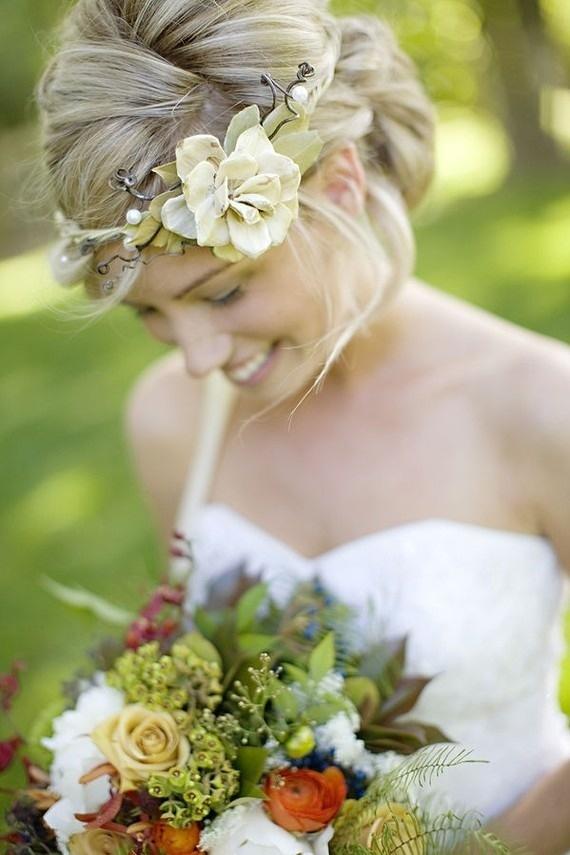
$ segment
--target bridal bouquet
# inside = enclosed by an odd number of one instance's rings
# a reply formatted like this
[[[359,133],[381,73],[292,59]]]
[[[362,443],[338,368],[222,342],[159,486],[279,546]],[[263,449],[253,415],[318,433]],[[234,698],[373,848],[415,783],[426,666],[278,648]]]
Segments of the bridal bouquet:
[[[464,816],[448,812],[434,816],[418,802],[416,787],[449,766],[466,761],[466,752],[450,744],[437,728],[406,718],[428,681],[425,677],[404,677],[405,642],[378,641],[361,649],[354,612],[333,598],[318,580],[294,587],[284,604],[276,605],[264,584],[248,582],[243,576],[240,590],[229,604],[209,603],[186,615],[182,587],[160,586],[129,628],[122,642],[106,642],[96,654],[93,672],[66,685],[64,706],[40,741],[46,755],[44,765],[24,757],[28,786],[16,793],[8,814],[7,852],[11,855],[66,853],[73,855],[322,855],[363,855],[395,852],[418,855],[444,851],[468,825],[490,851],[508,851]],[[0,769],[13,760],[23,741],[17,735],[0,744]],[[0,681],[3,708],[7,710],[17,686],[16,672]]]

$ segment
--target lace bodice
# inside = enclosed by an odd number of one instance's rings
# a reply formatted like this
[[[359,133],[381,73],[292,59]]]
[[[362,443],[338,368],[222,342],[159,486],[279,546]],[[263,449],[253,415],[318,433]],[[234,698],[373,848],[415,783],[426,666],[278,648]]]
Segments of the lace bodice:
[[[305,558],[224,504],[203,503],[208,468],[205,454],[200,463],[201,475],[191,477],[192,485],[183,502],[179,523],[193,538],[195,569],[189,588],[189,601],[201,602],[210,583],[222,587],[242,567],[269,580],[276,595],[292,579],[306,579],[318,574],[337,597],[359,609],[365,627],[371,609],[376,627],[387,637],[408,636],[407,673],[434,677],[410,717],[439,725],[451,739],[472,750],[474,758],[489,762],[452,769],[433,786],[434,791],[450,796],[454,805],[477,809],[487,818],[501,812],[532,786],[541,775],[570,758],[570,733],[558,703],[558,678],[562,644],[562,614],[566,587],[552,544],[543,537],[503,531],[441,519],[427,519],[376,532],[340,546],[314,559]],[[210,463],[216,455],[210,431]]]

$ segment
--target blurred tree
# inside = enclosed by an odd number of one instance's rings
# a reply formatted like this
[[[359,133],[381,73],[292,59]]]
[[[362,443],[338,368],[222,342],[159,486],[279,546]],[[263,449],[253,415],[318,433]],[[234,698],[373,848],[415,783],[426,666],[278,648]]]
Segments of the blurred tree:
[[[502,114],[512,141],[516,168],[534,168],[543,163],[551,164],[562,157],[560,150],[543,128],[541,122],[541,105],[545,87],[568,84],[568,75],[557,45],[550,36],[538,0],[501,0],[501,4],[493,0],[479,0],[484,13],[484,27],[493,44],[495,77],[500,85],[495,88],[495,98],[498,94],[502,102]]]

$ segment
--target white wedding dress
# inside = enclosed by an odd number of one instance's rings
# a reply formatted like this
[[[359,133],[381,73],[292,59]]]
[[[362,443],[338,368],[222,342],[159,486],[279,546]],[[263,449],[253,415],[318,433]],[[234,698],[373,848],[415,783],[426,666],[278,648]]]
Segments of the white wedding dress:
[[[558,705],[557,686],[562,645],[562,617],[565,587],[555,552],[546,538],[440,519],[418,520],[369,534],[308,560],[226,505],[205,502],[233,395],[224,379],[213,374],[204,408],[199,448],[180,509],[178,527],[192,537],[195,562],[189,588],[189,604],[203,601],[209,584],[224,585],[244,564],[246,572],[274,580],[275,590],[285,578],[308,579],[318,574],[332,593],[364,614],[371,603],[381,630],[388,637],[408,637],[407,673],[434,676],[410,717],[437,725],[453,740],[472,750],[472,758],[488,762],[448,770],[431,788],[449,799],[454,806],[478,810],[486,820],[511,805],[544,774],[570,758],[570,731]],[[173,562],[173,572],[180,571],[180,562]]]

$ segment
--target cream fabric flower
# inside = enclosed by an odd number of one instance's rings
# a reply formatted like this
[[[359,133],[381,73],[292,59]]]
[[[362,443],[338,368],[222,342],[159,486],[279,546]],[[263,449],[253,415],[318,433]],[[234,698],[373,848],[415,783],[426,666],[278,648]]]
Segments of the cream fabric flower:
[[[122,792],[136,788],[138,783],[146,781],[151,775],[167,771],[176,766],[184,766],[190,756],[190,748],[187,738],[180,734],[174,719],[169,713],[149,710],[140,704],[126,706],[121,712],[106,720],[91,733],[91,738],[108,760],[118,770],[121,780],[120,788]]]
[[[301,169],[293,159],[276,151],[265,130],[259,122],[259,110],[255,107],[244,110],[237,116],[241,132],[235,137],[235,126],[228,129],[225,150],[214,135],[197,135],[181,140],[176,151],[176,172],[182,184],[182,195],[167,200],[162,208],[162,221],[167,229],[188,238],[195,238],[199,245],[212,247],[216,257],[235,262],[245,257],[257,258],[271,247],[282,243],[294,218],[298,215],[298,190],[301,179]]]

